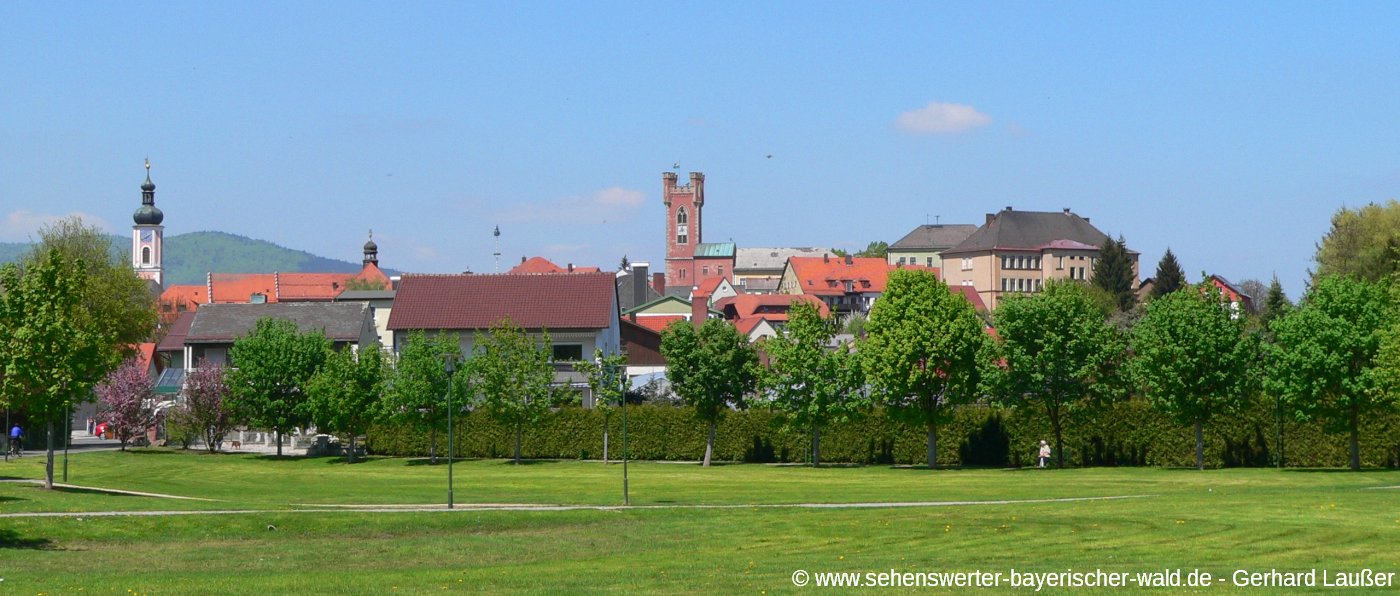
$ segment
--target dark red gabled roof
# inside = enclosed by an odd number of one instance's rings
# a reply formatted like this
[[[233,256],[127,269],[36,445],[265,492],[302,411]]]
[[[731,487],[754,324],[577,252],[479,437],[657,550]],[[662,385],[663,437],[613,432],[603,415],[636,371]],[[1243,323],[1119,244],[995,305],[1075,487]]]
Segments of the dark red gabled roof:
[[[528,329],[599,329],[611,326],[617,320],[614,275],[606,273],[577,273],[570,275],[505,274],[499,275],[409,275],[401,278],[387,327],[391,330],[427,329],[466,330],[487,329],[508,318],[518,326]]]

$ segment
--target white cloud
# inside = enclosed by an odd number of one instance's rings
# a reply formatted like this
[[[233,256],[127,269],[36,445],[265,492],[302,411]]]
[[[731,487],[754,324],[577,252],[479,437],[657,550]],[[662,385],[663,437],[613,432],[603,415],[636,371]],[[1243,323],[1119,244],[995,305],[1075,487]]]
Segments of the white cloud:
[[[955,134],[988,125],[992,122],[991,117],[978,111],[972,106],[952,103],[930,102],[926,107],[902,113],[896,121],[896,127],[906,132],[917,134]]]
[[[646,195],[641,191],[617,187],[610,187],[587,195],[566,197],[541,203],[524,203],[501,210],[497,214],[502,222],[567,222],[579,224],[595,224],[627,218],[646,202]]]
[[[93,215],[77,211],[62,215],[42,213],[36,213],[26,209],[21,209],[8,213],[0,223],[0,241],[15,242],[26,242],[38,239],[38,231],[42,228],[52,224],[63,218],[72,217],[80,218],[86,225],[94,226],[101,230],[108,231],[112,227],[103,219]]]

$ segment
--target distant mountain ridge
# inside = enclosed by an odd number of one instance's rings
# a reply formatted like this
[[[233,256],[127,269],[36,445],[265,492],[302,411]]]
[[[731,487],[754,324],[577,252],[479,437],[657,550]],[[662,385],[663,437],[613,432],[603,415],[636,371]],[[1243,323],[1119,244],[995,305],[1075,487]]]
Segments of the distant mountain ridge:
[[[361,271],[362,263],[321,257],[305,251],[287,248],[264,240],[259,240],[225,232],[201,231],[165,237],[165,285],[190,284],[204,284],[208,272],[223,273],[319,272],[334,273],[355,273]],[[0,263],[15,261],[32,248],[31,243],[0,243]],[[122,236],[112,235],[112,254],[124,262],[129,262],[131,238]],[[387,275],[397,275],[399,271],[384,269]]]

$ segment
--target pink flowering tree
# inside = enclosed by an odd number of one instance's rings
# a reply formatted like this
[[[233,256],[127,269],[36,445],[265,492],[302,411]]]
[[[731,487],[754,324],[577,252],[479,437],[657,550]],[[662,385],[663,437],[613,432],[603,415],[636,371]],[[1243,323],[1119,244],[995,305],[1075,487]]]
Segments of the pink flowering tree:
[[[226,370],[223,365],[201,362],[198,368],[187,374],[185,381],[185,402],[182,406],[182,412],[188,416],[188,421],[198,432],[209,452],[213,453],[221,449],[223,438],[234,426],[227,399],[229,390],[226,380]]]
[[[138,437],[144,436],[155,423],[157,414],[153,380],[149,376],[144,368],[133,359],[129,359],[116,369],[107,375],[103,382],[95,387],[99,403],[99,419],[106,423],[120,443],[123,450],[129,442]]]

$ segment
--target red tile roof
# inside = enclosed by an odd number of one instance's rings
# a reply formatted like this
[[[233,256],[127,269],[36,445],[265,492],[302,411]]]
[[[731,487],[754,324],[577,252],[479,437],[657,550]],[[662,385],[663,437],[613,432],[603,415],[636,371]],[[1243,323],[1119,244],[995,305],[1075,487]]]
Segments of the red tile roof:
[[[426,329],[470,330],[490,328],[506,318],[526,329],[598,329],[611,326],[618,318],[614,275],[606,273],[580,273],[572,275],[414,275],[401,278],[388,324],[389,330]]]
[[[171,325],[158,347],[158,351],[183,351],[185,340],[188,334],[196,313],[192,310],[180,313]]]
[[[852,282],[852,293],[880,293],[884,291],[889,272],[899,268],[932,270],[937,274],[938,268],[910,265],[898,266],[889,264],[882,258],[850,258],[850,264],[843,257],[791,257],[788,262],[803,294],[816,295],[844,295],[848,293],[845,288],[845,282]]]
[[[973,305],[976,311],[981,312],[986,312],[986,307],[984,302],[974,287],[970,286],[949,286],[950,291],[955,294],[961,294]]]
[[[554,263],[543,257],[537,256],[524,260],[518,265],[509,270],[508,274],[549,274],[572,273],[597,273],[601,271],[598,267],[574,267],[571,271]]]
[[[137,363],[141,370],[149,372],[152,368],[156,347],[156,343],[141,343],[136,346],[135,357]]]
[[[639,315],[636,319],[635,324],[657,332],[661,332],[674,321],[683,320],[688,318],[684,315],[661,315],[643,316]]]
[[[822,317],[829,316],[829,308],[826,303],[812,295],[790,295],[786,294],[756,295],[750,294],[724,298],[715,303],[714,309],[725,313],[726,318],[733,320],[758,316],[771,321],[787,321],[790,308],[794,301],[804,301],[814,304]]]

